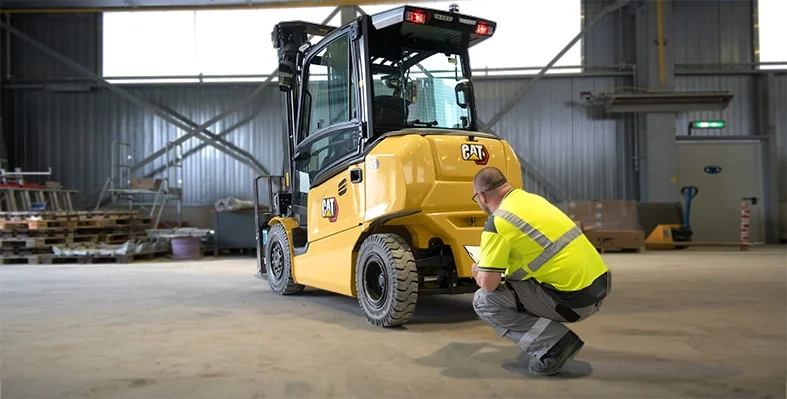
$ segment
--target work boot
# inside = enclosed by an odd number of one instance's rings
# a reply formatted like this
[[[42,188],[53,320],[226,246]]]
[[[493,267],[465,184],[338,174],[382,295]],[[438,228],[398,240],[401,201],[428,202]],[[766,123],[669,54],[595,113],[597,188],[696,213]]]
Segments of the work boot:
[[[554,374],[561,370],[567,360],[573,357],[582,347],[585,343],[574,333],[569,331],[544,355],[540,358],[533,358],[529,363],[529,372],[534,375],[542,376],[546,376]]]

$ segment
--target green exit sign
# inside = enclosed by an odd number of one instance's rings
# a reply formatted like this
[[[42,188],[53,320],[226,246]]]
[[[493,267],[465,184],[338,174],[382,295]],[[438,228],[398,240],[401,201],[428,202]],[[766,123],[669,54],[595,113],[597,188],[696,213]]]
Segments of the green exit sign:
[[[696,129],[720,129],[725,127],[726,125],[725,121],[692,121],[689,128]]]

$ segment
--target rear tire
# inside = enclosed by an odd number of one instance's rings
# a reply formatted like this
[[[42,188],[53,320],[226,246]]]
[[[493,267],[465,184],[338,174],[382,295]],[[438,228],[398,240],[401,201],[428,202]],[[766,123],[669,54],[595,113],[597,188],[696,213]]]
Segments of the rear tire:
[[[299,293],[304,290],[305,286],[295,283],[292,277],[292,265],[290,253],[290,245],[286,231],[281,224],[275,224],[269,231],[267,237],[267,242],[265,248],[266,276],[272,291],[280,295],[290,295]]]
[[[389,327],[405,324],[409,321],[416,305],[418,292],[418,278],[415,261],[411,250],[407,243],[399,236],[394,234],[375,234],[368,237],[363,243],[359,252],[356,268],[356,288],[358,300],[362,311],[367,321],[376,326]]]

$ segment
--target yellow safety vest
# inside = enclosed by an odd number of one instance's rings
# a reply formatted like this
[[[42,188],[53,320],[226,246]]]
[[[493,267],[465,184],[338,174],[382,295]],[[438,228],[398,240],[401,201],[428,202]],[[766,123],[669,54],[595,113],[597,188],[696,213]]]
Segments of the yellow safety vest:
[[[487,220],[481,236],[481,257],[478,267],[480,271],[504,273],[506,279],[515,281],[533,278],[548,290],[558,302],[573,308],[588,306],[604,298],[609,288],[609,271],[597,251],[575,223],[559,209],[540,196],[515,188],[505,196],[499,207]]]

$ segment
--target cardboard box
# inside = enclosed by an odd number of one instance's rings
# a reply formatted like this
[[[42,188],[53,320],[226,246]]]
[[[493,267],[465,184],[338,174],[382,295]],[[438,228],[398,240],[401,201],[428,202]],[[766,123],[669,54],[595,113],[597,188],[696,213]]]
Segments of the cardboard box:
[[[614,230],[642,230],[640,224],[636,201],[606,200],[602,201],[568,201],[560,204],[557,206],[573,220],[580,221],[587,228]]]
[[[645,235],[643,231],[639,230],[617,230],[595,229],[591,229],[584,232],[585,235],[594,247],[602,251],[609,250],[641,250],[644,246]]]
[[[130,188],[140,190],[151,190],[156,191],[160,188],[162,181],[161,179],[149,178],[131,178],[130,181]]]

